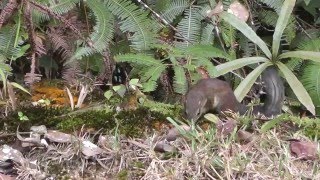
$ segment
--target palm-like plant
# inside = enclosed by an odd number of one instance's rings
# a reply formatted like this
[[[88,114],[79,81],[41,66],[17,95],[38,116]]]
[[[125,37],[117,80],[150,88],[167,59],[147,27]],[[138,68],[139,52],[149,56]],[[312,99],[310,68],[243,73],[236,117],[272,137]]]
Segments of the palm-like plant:
[[[265,55],[265,57],[254,57],[237,59],[217,66],[218,75],[222,75],[226,73],[250,64],[261,63],[258,67],[253,70],[239,85],[235,90],[235,94],[238,100],[241,101],[249,91],[259,75],[269,66],[274,65],[282,72],[285,79],[288,83],[299,100],[312,114],[315,114],[315,108],[310,96],[302,84],[293,73],[286,65],[280,61],[287,58],[298,58],[312,60],[320,63],[320,53],[311,51],[291,51],[283,53],[279,52],[280,43],[281,37],[286,26],[288,22],[293,9],[295,5],[296,0],[285,0],[281,8],[275,29],[273,37],[272,48],[270,50],[265,42],[244,22],[240,20],[233,15],[226,12],[224,12],[219,16],[224,20],[229,23],[241,32],[249,39],[257,45],[262,51]]]

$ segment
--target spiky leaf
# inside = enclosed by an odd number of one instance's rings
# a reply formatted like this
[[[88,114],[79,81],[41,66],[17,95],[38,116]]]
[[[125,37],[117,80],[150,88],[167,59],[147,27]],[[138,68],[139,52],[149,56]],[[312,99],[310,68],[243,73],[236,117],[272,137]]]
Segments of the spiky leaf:
[[[221,15],[222,18],[227,22],[243,33],[246,37],[256,44],[258,45],[268,58],[271,58],[271,53],[266,44],[246,23],[240,20],[232,14],[225,12],[224,11]]]
[[[260,65],[251,72],[239,85],[235,90],[234,93],[236,97],[239,102],[243,100],[243,99],[250,90],[252,86],[258,77],[267,67],[271,65],[271,62],[267,62]]]
[[[238,69],[249,64],[252,64],[262,62],[267,62],[268,60],[267,58],[263,57],[247,57],[249,58],[244,58],[238,59],[221,64],[216,66],[216,68],[218,72],[217,76],[223,75],[236,69]]]
[[[273,35],[272,51],[273,57],[276,57],[278,54],[280,43],[281,37],[286,26],[287,26],[290,16],[295,5],[296,0],[285,0],[285,1],[282,6],[281,9],[278,20],[276,25],[274,34]]]
[[[297,97],[300,102],[313,114],[315,114],[315,108],[311,98],[306,90],[301,83],[297,78],[292,72],[291,70],[286,67],[283,63],[279,62],[278,61],[277,65],[283,74],[286,80]]]
[[[320,52],[306,51],[288,51],[290,52],[283,53],[277,58],[281,59],[290,57],[294,57],[296,58],[312,60],[319,63],[320,61]]]

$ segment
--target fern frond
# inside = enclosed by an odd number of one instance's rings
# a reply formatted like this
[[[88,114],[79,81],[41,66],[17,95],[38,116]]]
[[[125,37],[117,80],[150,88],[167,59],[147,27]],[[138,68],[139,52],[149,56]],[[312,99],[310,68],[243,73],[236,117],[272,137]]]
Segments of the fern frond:
[[[60,1],[50,0],[48,5],[55,13],[60,14],[60,15],[68,12],[75,7],[77,3],[79,3],[80,0],[62,0]],[[93,1],[95,0],[91,0]],[[87,2],[89,2],[88,0]]]
[[[168,8],[162,11],[162,16],[168,23],[172,23],[173,20],[182,13],[185,9],[189,7],[189,1],[187,0],[174,0],[176,1],[171,1],[171,3],[166,7]]]
[[[224,21],[222,21],[220,25],[221,30],[221,34],[224,41],[227,47],[231,47],[233,45],[231,44],[235,42],[236,35],[236,31],[235,28],[226,22]]]
[[[307,39],[304,40],[297,45],[297,50],[310,51],[315,51],[320,52],[320,38],[316,38],[311,40]],[[300,68],[303,63],[303,61],[301,59],[297,58],[291,58],[286,64],[291,70]]]
[[[256,47],[254,43],[252,42],[242,34],[239,34],[239,47],[240,47],[242,51],[242,56],[240,57],[250,57],[257,54],[254,52],[256,51]]]
[[[214,30],[215,28],[213,24],[206,24],[204,28],[202,30],[200,40],[200,44],[213,44],[214,40]]]
[[[257,0],[265,4],[269,7],[273,9],[278,13],[280,12],[282,5],[284,1],[285,0]]]
[[[126,32],[130,32],[135,33],[128,39],[132,42],[131,47],[138,51],[147,50],[156,42],[156,34],[151,26],[154,23],[148,17],[148,11],[143,11],[131,1],[127,0],[104,0],[107,4],[106,7],[115,15],[121,20],[120,27],[121,31]]]
[[[104,4],[99,0],[91,0],[86,2],[88,6],[92,11],[96,18],[96,24],[94,27],[94,31],[90,36],[90,38],[94,44],[93,45],[95,49],[99,52],[100,52],[104,51],[107,47],[113,36],[114,29],[113,28],[113,24],[114,20],[113,15],[109,12],[111,11],[106,10]]]
[[[148,69],[149,70],[144,71],[142,71],[146,73],[142,74],[141,81],[142,81],[143,91],[146,92],[154,91],[157,87],[157,81],[161,75],[162,73],[166,68],[166,66],[162,64],[160,66],[156,66]]]
[[[315,51],[320,52],[320,38],[315,38],[317,39],[307,40],[303,41],[298,44],[298,48],[299,50],[310,51]]]
[[[194,45],[185,49],[185,53],[193,58],[215,58],[213,57],[217,58],[217,57],[226,59],[230,60],[231,57],[228,54],[221,50],[210,45]]]
[[[118,55],[113,58],[118,62],[123,62],[134,63],[139,65],[151,67],[153,66],[155,67],[163,65],[161,62],[162,61],[157,60],[150,56],[143,54],[125,54],[121,55]]]
[[[16,48],[15,45],[16,27],[7,26],[0,28],[0,54],[7,58],[8,59],[16,59],[19,55],[21,48],[17,46]]]
[[[275,12],[268,10],[260,10],[258,16],[262,23],[263,23],[269,26],[275,27],[278,19],[278,14]],[[295,24],[296,22],[294,16],[291,15],[288,23],[284,31],[283,36],[288,43],[289,43],[295,38],[296,34],[296,28]]]
[[[182,20],[179,23],[177,27],[178,31],[175,35],[175,38],[178,40],[174,43],[179,47],[180,47],[184,48],[189,46],[194,43],[198,43],[200,39],[201,25],[201,15],[199,12],[199,8],[193,7],[189,7],[189,8],[185,10],[184,16]]]
[[[69,60],[64,64],[68,64],[71,63],[76,60],[82,59],[83,57],[93,55],[95,52],[92,48],[88,47],[79,47],[76,51],[74,55],[69,59],[71,60]]]
[[[180,66],[174,66],[173,69],[174,69],[174,73],[175,73],[173,85],[175,92],[182,94],[185,94],[187,90],[187,81],[184,68]]]
[[[3,56],[0,52],[0,70],[5,74],[10,75],[12,70],[11,66],[9,66],[9,65],[5,63],[7,59],[5,58],[7,57]],[[1,77],[0,79],[1,81]]]
[[[316,106],[320,106],[320,64],[313,63],[308,65],[304,68],[304,71],[302,76],[300,79],[306,89],[310,95],[313,101]]]
[[[70,49],[72,49],[68,43],[66,39],[67,39],[67,37],[63,35],[60,31],[57,31],[53,29],[49,30],[51,31],[47,31],[47,35],[53,47],[53,51],[57,52],[60,54],[63,61],[67,61],[72,55],[73,51]]]
[[[65,0],[59,1],[49,0],[46,2],[39,2],[39,4],[46,6],[47,6],[54,12],[60,15],[61,15],[68,12],[75,7],[78,2],[79,4],[79,0]],[[47,21],[50,19],[49,15],[43,12],[36,10],[38,9],[33,9],[32,12],[32,18],[34,22],[34,23],[38,24],[42,22]]]

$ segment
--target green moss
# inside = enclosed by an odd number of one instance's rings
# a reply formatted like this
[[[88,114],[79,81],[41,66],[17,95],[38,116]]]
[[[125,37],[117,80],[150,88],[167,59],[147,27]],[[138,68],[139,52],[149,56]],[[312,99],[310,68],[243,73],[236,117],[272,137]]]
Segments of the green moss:
[[[119,134],[131,137],[141,137],[147,130],[151,130],[154,128],[156,122],[167,122],[166,117],[180,118],[181,106],[161,103],[148,100],[143,104],[139,106],[136,110],[120,111],[118,113],[109,106],[99,105],[76,111],[70,112],[65,108],[39,107],[41,106],[18,109],[31,120],[27,121],[20,121],[16,112],[13,113],[4,121],[10,124],[11,129],[10,130],[14,132],[20,123],[20,131],[29,131],[30,127],[36,125],[44,125],[48,128],[61,130],[67,132],[72,132],[80,129],[84,124],[86,128],[93,128],[97,130],[102,129],[102,132],[108,132],[115,129],[115,128],[119,123],[118,130]]]
[[[126,170],[122,170],[118,173],[117,178],[119,180],[127,180],[128,178],[128,171]]]

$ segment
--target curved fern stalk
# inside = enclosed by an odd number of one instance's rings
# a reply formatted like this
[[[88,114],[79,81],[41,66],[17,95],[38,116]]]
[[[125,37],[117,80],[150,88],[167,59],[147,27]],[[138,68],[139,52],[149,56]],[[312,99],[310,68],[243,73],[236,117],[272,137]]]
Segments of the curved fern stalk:
[[[156,41],[156,34],[153,30],[153,27],[149,27],[154,23],[148,17],[148,11],[143,11],[131,1],[127,0],[105,0],[107,8],[116,16],[121,20],[120,27],[121,31],[126,32],[130,32],[134,33],[129,39],[132,43],[131,47],[138,51],[148,50]]]
[[[177,27],[178,33],[175,34],[175,38],[179,41],[175,41],[176,46],[183,48],[185,48],[200,41],[201,25],[201,15],[199,12],[199,8],[193,7],[189,7],[189,9],[186,9],[184,14],[184,18],[180,21]]]

